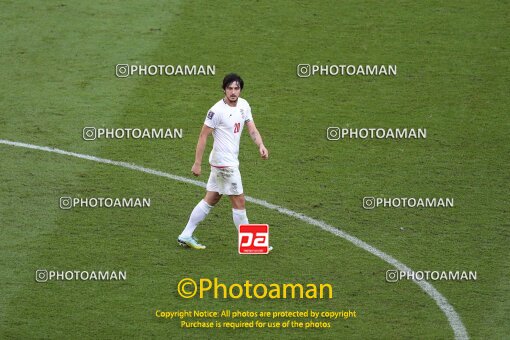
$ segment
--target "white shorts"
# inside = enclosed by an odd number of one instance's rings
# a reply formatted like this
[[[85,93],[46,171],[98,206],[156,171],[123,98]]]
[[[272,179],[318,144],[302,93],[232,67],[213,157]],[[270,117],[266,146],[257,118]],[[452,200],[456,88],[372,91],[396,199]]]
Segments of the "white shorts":
[[[219,168],[211,166],[211,171],[208,182],[206,187],[206,191],[217,192],[222,195],[224,194],[229,195],[238,195],[243,194],[243,188],[241,179],[241,175],[238,167],[231,167]]]

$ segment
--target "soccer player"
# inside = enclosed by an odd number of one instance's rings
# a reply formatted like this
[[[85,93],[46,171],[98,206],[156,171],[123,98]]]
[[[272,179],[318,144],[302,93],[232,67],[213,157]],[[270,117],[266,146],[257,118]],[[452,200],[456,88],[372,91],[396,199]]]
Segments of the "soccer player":
[[[193,236],[194,231],[199,223],[203,221],[212,208],[217,204],[223,195],[228,195],[232,206],[233,221],[237,229],[243,224],[249,224],[245,208],[245,200],[239,167],[238,155],[241,134],[245,125],[251,138],[258,148],[262,159],[268,159],[269,153],[265,146],[253,120],[250,106],[247,101],[240,97],[244,84],[242,77],[232,73],[224,77],[222,86],[225,96],[214,105],[208,112],[197,143],[194,163],[191,170],[194,176],[200,176],[202,159],[208,136],[212,133],[214,140],[213,148],[209,157],[209,163],[211,167],[211,171],[206,188],[205,198],[197,204],[191,213],[188,223],[178,238],[178,243],[183,246],[187,246],[196,249],[205,249],[206,247],[198,242]]]

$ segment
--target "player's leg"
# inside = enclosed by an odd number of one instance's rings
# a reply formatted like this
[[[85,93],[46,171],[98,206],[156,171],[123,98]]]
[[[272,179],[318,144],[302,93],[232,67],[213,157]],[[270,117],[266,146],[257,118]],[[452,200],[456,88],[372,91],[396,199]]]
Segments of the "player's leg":
[[[239,229],[239,225],[244,224],[249,224],[248,219],[246,214],[245,205],[245,198],[243,192],[243,188],[241,176],[239,169],[236,167],[230,167],[228,168],[221,169],[222,178],[224,179],[223,184],[223,192],[228,195],[231,202],[232,208],[232,214],[234,223],[237,229]]]
[[[229,188],[226,188],[225,193],[229,195],[229,198],[231,202],[233,219],[235,226],[239,232],[239,225],[249,224],[245,206],[245,197],[243,191],[241,176],[238,168],[234,168],[232,174],[229,178],[230,183]],[[273,250],[272,246],[267,247],[270,253]]]
[[[215,171],[212,170],[207,185],[207,189],[205,197],[197,204],[190,215],[188,223],[178,238],[178,244],[188,246],[197,249],[205,249],[205,246],[198,243],[196,239],[193,237],[193,233],[197,227],[199,223],[203,221],[215,204],[220,200],[222,195],[218,192],[217,181],[217,175]]]
[[[232,206],[233,218],[234,223],[238,231],[240,225],[249,224],[246,212],[245,205],[245,200],[244,193],[240,195],[230,195],[229,198],[231,202]],[[273,246],[268,247],[269,252],[273,251]]]
[[[193,233],[197,227],[199,223],[203,221],[215,204],[221,199],[220,193],[207,191],[205,197],[196,205],[191,214],[188,221],[187,225],[179,236],[178,239],[179,244],[188,246],[197,249],[205,249],[205,246],[200,244],[194,237],[193,239]]]
[[[191,214],[188,222],[186,226],[180,236],[185,237],[191,237],[196,228],[201,221],[203,221],[215,204],[220,200],[221,196],[216,192],[211,192],[207,191],[205,197],[196,205]]]
[[[211,191],[207,191],[205,196],[203,200],[209,205],[212,207],[216,205],[220,200],[222,196],[222,195],[217,192]]]
[[[244,194],[239,194],[241,195],[229,195],[230,202],[231,200],[233,220],[235,225],[237,229],[239,229],[239,225],[245,224],[249,224],[249,223],[246,212],[245,205],[245,199]]]

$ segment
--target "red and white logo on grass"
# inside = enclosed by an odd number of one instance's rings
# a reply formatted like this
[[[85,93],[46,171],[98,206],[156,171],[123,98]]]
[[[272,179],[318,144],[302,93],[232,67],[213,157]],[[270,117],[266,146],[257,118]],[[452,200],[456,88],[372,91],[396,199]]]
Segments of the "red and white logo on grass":
[[[269,226],[266,224],[247,224],[245,225],[240,225],[238,234],[239,236],[239,254],[267,254],[269,250]]]

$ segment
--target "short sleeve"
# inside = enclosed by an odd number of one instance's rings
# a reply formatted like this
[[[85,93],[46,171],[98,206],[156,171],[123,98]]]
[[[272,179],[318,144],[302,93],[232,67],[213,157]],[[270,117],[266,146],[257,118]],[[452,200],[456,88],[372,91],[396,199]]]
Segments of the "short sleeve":
[[[247,123],[251,121],[253,121],[252,113],[251,112],[251,108],[249,104],[247,104],[244,116],[244,122]]]
[[[214,111],[210,110],[209,110],[205,119],[204,124],[213,129],[217,127],[218,125],[218,116]]]

